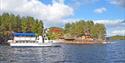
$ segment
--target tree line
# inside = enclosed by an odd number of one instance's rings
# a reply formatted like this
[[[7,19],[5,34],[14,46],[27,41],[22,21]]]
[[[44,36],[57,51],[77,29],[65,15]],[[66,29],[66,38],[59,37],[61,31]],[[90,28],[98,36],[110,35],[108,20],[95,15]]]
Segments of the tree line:
[[[104,39],[105,38],[106,30],[105,25],[103,24],[96,23],[96,25],[93,21],[89,20],[87,21],[81,20],[79,21],[77,21],[73,23],[69,23],[65,24],[65,27],[64,28],[65,32],[63,33],[73,36],[71,37],[83,36],[84,35],[84,31],[89,30],[89,32],[90,32],[92,37],[100,39]]]
[[[96,23],[96,25],[93,21],[89,20],[90,21],[79,20],[81,21],[77,21],[72,23],[66,23],[64,27],[65,28],[55,27],[50,27],[48,33],[47,34],[50,40],[51,39],[56,39],[70,37],[68,38],[79,37],[86,35],[84,33],[86,30],[90,32],[90,34],[93,38],[100,39],[105,39],[106,29],[104,24],[102,24]]]
[[[25,17],[20,17],[19,15],[15,15],[7,13],[2,13],[4,14],[0,15],[0,35],[9,36],[10,33],[13,32],[33,32],[37,34],[38,35],[42,35],[43,29],[43,24],[42,20],[34,19],[34,18],[29,16]],[[52,27],[48,28],[50,29],[48,33],[47,34],[50,39],[58,39],[58,38],[63,36],[65,35],[69,35],[73,37],[81,36],[84,35],[84,31],[89,30],[91,34],[91,36],[95,38],[104,39],[106,33],[106,29],[104,24],[102,24],[96,23],[96,25],[93,21],[89,20],[87,21],[83,20],[79,20],[81,21],[77,21],[72,23],[66,23],[64,27],[64,28],[56,27]]]
[[[118,35],[110,37],[113,39],[111,40],[125,40],[125,36],[119,36]]]
[[[33,32],[38,34],[36,35],[41,35],[43,30],[43,22],[41,20],[35,19],[34,18],[29,16],[25,17],[20,17],[18,14],[17,16],[12,14],[6,13],[2,13],[4,14],[0,15],[0,33],[1,37],[2,35],[6,36],[10,36],[8,35],[12,32]]]

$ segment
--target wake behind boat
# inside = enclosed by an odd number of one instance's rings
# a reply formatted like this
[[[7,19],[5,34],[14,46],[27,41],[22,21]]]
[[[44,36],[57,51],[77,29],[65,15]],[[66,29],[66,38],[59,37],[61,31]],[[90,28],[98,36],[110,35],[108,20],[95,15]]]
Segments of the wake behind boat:
[[[34,46],[32,47],[36,46],[38,47],[45,46],[59,46],[55,44],[51,41],[49,40],[48,39],[48,38],[44,36],[38,36],[38,37],[34,34],[36,33],[13,33],[13,40],[8,40],[8,44],[9,42],[10,46],[14,47],[12,46]]]

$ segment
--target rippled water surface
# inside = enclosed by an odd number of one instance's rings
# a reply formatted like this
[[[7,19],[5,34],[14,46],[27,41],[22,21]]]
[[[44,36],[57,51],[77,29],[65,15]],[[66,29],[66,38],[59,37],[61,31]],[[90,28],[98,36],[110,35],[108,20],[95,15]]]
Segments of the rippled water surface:
[[[0,63],[125,63],[125,41],[123,40],[119,41],[114,41],[110,44],[103,45],[101,44],[85,45],[71,45],[61,44],[61,47],[34,47],[36,48],[32,47],[29,47],[13,48],[9,46],[6,46],[0,45]]]

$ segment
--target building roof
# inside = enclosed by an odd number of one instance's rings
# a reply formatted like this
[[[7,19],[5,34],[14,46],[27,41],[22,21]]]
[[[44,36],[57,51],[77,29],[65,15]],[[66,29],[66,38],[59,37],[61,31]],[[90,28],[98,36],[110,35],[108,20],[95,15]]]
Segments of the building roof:
[[[18,36],[25,37],[31,37],[36,36],[35,33],[13,33],[14,36]]]

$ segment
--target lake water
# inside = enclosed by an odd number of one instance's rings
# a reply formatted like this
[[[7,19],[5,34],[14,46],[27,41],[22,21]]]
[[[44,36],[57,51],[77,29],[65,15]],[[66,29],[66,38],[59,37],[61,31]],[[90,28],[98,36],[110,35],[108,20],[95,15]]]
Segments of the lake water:
[[[83,45],[71,45],[61,44],[61,47],[34,47],[36,48],[30,47],[16,48],[12,48],[8,46],[4,46],[0,45],[0,63],[125,63],[125,40],[120,40],[118,41],[113,41],[111,42],[113,43],[104,45],[100,44]]]

